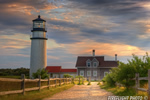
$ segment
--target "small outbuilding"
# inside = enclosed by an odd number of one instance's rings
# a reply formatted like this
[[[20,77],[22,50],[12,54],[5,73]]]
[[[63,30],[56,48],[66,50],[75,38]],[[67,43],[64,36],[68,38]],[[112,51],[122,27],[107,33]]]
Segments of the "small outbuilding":
[[[61,66],[47,66],[46,69],[50,75],[51,78],[63,78],[64,74],[68,74],[74,77],[77,75],[77,69],[62,69]]]

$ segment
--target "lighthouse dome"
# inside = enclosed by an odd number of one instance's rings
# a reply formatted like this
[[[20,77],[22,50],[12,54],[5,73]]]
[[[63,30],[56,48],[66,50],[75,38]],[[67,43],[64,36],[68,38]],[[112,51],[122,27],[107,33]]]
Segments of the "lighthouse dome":
[[[38,17],[38,18],[33,20],[33,22],[36,21],[42,21],[46,22],[43,18],[42,20],[39,14]]]

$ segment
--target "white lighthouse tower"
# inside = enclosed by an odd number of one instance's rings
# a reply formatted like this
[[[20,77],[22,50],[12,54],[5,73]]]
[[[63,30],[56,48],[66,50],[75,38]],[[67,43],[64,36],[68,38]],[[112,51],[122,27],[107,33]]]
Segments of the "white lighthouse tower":
[[[31,50],[30,65],[30,78],[32,78],[32,74],[36,72],[38,69],[42,69],[46,67],[47,65],[47,56],[46,43],[47,39],[46,34],[47,30],[46,32],[46,21],[40,18],[40,14],[37,19],[33,20],[33,29],[31,30],[32,34],[31,39],[30,37],[31,41]]]

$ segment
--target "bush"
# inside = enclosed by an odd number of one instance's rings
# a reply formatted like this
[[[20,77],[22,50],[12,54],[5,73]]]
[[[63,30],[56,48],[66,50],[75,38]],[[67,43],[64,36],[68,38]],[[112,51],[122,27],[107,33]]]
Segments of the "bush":
[[[80,76],[76,76],[76,78],[80,78],[78,77],[83,78],[85,77],[78,75]]]
[[[38,78],[39,74],[41,76],[41,80],[42,79],[48,78],[48,73],[47,75],[48,71],[47,71],[43,68],[42,70],[40,69],[37,70],[37,72],[32,74],[33,78]]]
[[[109,86],[115,86],[115,82],[116,83],[112,78],[110,74],[107,74],[106,77],[105,76],[103,80],[107,83],[106,84]]]
[[[135,77],[136,69],[135,71],[134,67],[130,66],[129,64],[125,64],[121,62],[119,64],[119,68],[118,66],[119,70],[118,69],[114,69],[115,73],[114,74],[112,70],[112,75],[114,75],[114,77],[112,77],[114,81],[115,81],[122,84],[126,87],[128,88],[134,85],[135,85],[135,81],[129,79],[131,79]]]
[[[148,54],[147,52],[145,56],[142,57],[144,58],[139,58],[139,57],[133,54],[132,56],[134,57],[130,60],[128,60],[128,63],[119,62],[119,66],[116,68],[112,68],[110,72],[111,72],[110,74],[103,78],[103,81],[108,85],[114,85],[116,81],[117,82],[120,83],[126,87],[127,89],[130,88],[130,87],[135,85],[135,81],[134,80],[130,80],[135,77],[135,73],[139,73],[140,77],[147,77],[148,75],[148,69],[150,69],[150,56],[149,58]],[[143,84],[148,81],[141,81],[142,85]]]
[[[74,77],[68,74],[64,74],[64,76],[63,74],[64,78],[72,78]]]

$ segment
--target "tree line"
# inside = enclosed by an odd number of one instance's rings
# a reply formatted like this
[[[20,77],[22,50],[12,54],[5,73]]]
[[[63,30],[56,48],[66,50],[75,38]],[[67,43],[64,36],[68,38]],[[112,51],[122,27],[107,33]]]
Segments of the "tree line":
[[[8,68],[10,69],[0,69],[0,76],[21,76],[21,74],[26,74],[24,75],[29,76],[29,69],[27,68],[22,68],[12,69]]]

